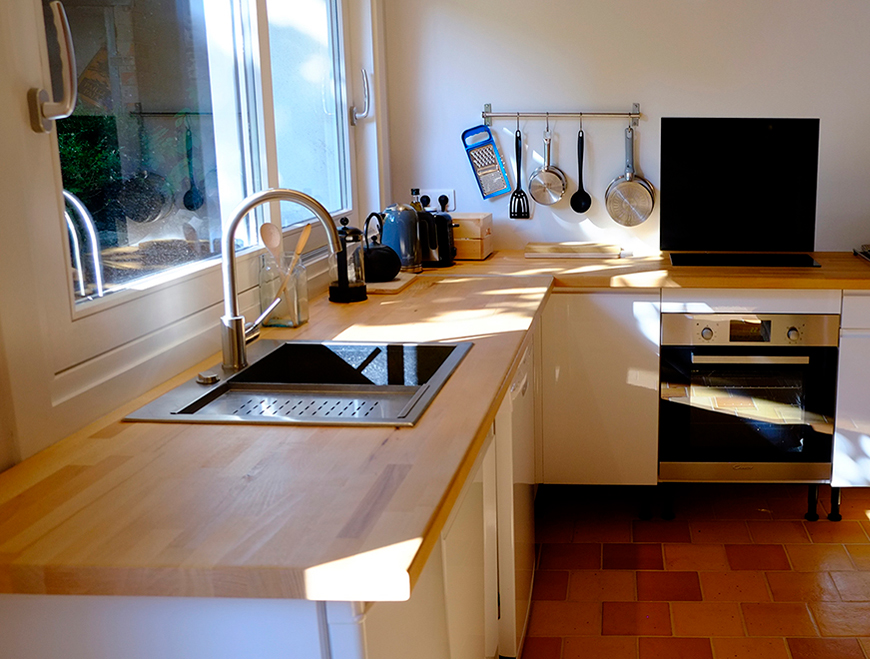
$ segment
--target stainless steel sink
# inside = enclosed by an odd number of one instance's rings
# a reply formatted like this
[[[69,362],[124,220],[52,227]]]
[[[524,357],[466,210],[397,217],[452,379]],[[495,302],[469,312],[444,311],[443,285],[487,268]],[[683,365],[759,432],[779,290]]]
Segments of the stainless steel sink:
[[[411,426],[415,424],[471,347],[472,343],[443,344],[437,343],[407,344],[332,342],[284,342],[261,340],[249,346],[248,355],[251,364],[235,374],[219,367],[183,384],[126,417],[130,421],[202,423],[249,423],[307,425],[374,425]]]

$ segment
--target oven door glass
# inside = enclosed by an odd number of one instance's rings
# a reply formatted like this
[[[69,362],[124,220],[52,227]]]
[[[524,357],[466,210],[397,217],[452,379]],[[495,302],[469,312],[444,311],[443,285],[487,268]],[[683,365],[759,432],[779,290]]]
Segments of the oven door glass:
[[[835,405],[837,349],[832,347],[818,348],[769,347],[762,349],[747,347],[665,347],[661,349],[660,462],[831,462],[833,419]]]

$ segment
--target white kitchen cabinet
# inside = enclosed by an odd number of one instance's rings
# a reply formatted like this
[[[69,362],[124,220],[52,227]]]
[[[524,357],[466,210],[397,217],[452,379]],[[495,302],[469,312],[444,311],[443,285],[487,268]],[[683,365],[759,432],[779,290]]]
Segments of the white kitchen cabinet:
[[[542,479],[544,483],[581,484],[622,484],[651,485],[657,483],[657,448],[659,391],[660,291],[608,291],[557,292],[551,296],[544,311],[542,334]]]
[[[870,391],[867,384],[867,376],[870,371],[870,292],[845,291],[843,297],[840,335],[836,421],[834,444],[832,487],[870,486]]]
[[[534,515],[535,481],[535,388],[534,345],[529,345],[522,358],[508,392],[497,413],[495,427],[497,473],[499,598],[500,604],[498,653],[502,657],[517,657],[520,653],[530,608],[535,559]]]
[[[498,579],[496,527],[496,447],[491,432],[480,455],[407,602],[380,602],[371,604],[365,618],[366,657],[370,659],[404,659],[410,655],[424,659],[482,659],[496,657],[498,649]]]

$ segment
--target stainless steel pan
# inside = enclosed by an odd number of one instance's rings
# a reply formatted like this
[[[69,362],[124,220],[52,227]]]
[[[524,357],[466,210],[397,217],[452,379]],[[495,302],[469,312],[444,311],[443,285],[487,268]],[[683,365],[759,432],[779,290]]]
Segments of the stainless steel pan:
[[[607,210],[614,221],[624,226],[635,226],[645,221],[650,215],[653,209],[655,201],[654,187],[647,180],[635,174],[634,163],[633,129],[630,125],[626,130],[625,135],[626,163],[625,174],[612,181],[606,190],[605,199]]]
[[[529,186],[530,196],[538,203],[544,205],[553,205],[562,198],[567,186],[567,179],[564,173],[558,168],[550,165],[550,146],[551,142],[550,131],[546,130],[544,134],[544,140],[545,162],[544,167],[536,169],[530,177]]]

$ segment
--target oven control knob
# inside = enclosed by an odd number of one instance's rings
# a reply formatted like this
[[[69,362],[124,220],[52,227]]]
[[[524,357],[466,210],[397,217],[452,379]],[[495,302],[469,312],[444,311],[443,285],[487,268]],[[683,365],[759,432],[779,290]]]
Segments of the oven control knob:
[[[714,334],[713,330],[709,327],[706,327],[701,330],[701,337],[706,340],[710,340],[712,339]]]
[[[800,337],[800,333],[798,329],[794,327],[790,327],[787,332],[787,338],[792,341],[797,341]]]

